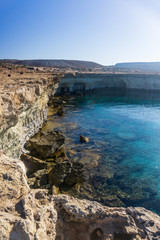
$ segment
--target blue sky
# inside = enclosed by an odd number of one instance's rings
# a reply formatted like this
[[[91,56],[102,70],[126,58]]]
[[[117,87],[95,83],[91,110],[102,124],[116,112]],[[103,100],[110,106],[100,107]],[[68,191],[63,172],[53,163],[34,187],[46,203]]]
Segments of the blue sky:
[[[147,61],[160,61],[160,0],[0,0],[0,58],[33,59],[66,59],[89,60],[97,62],[106,65],[114,64],[118,62]]]

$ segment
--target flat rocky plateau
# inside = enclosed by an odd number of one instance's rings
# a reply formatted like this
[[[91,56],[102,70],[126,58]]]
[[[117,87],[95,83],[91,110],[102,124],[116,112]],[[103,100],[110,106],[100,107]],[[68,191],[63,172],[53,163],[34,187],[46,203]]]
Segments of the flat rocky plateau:
[[[0,149],[0,239],[5,240],[102,240],[160,240],[160,217],[152,212],[140,207],[118,208],[110,208],[93,201],[81,200],[66,195],[58,194],[49,194],[47,189],[30,189],[26,173],[26,167],[20,159],[21,154],[24,153],[24,145],[42,126],[47,117],[47,105],[50,97],[54,95],[60,81],[64,73],[56,70],[32,69],[21,67],[8,67],[3,66],[0,70],[0,80],[1,84],[0,89]]]

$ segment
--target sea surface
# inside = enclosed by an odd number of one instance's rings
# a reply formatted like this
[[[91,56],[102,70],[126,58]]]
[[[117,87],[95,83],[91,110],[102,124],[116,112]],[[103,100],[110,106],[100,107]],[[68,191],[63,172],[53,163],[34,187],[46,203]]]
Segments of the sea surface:
[[[83,182],[67,189],[63,185],[60,191],[82,198],[99,201],[103,204],[110,206],[141,206],[160,214],[160,93],[146,93],[131,91],[126,93],[117,91],[107,91],[102,91],[88,93],[83,96],[74,96],[67,100],[64,106],[65,115],[61,117],[57,116],[50,107],[47,127],[62,131],[66,138],[65,146],[68,157],[76,161],[84,164]],[[80,143],[80,134],[86,136],[91,140],[87,143]]]

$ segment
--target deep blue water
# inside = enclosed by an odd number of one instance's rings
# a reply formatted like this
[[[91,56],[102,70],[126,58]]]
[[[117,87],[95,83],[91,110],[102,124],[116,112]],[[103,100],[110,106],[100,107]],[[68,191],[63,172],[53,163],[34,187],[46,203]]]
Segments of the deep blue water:
[[[111,206],[142,206],[152,210],[160,214],[160,94],[146,93],[145,94],[132,92],[125,94],[102,92],[96,92],[82,97],[75,97],[70,99],[65,105],[65,117],[60,117],[51,116],[48,121],[52,122],[56,129],[63,131],[66,136],[66,148],[69,153],[70,149],[75,151],[71,157],[76,161],[82,162],[85,166],[84,181],[77,194],[75,189],[70,190],[70,194],[74,194],[79,197],[85,197],[89,199],[96,200],[104,204]],[[90,138],[90,143],[81,144],[78,137],[81,134]],[[56,125],[57,121],[60,125]]]

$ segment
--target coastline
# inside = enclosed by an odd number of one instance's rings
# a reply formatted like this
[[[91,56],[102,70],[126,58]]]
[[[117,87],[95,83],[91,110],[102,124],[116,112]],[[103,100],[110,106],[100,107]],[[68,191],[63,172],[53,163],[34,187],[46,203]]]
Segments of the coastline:
[[[31,190],[27,183],[26,170],[24,164],[18,159],[27,140],[37,132],[42,126],[47,116],[47,106],[49,98],[54,95],[58,86],[57,82],[61,81],[61,76],[57,75],[53,76],[52,73],[40,73],[36,74],[32,72],[24,73],[22,79],[17,72],[15,76],[10,72],[12,78],[8,77],[7,69],[1,79],[5,79],[1,89],[1,137],[0,141],[1,155],[1,169],[0,173],[1,187],[1,219],[0,224],[1,228],[0,235],[1,239],[68,239],[82,239],[82,233],[84,240],[109,239],[155,239],[159,237],[160,225],[160,217],[153,213],[143,208],[114,208],[104,207],[98,203],[85,200],[80,200],[64,195],[54,195],[48,196],[47,190]],[[70,87],[75,91],[87,90],[84,85],[76,85],[77,89]],[[92,75],[88,82],[91,83]],[[116,84],[114,87],[122,86]],[[85,74],[82,81],[86,78]],[[144,79],[147,79],[145,74]],[[159,84],[153,86],[160,86]]]

